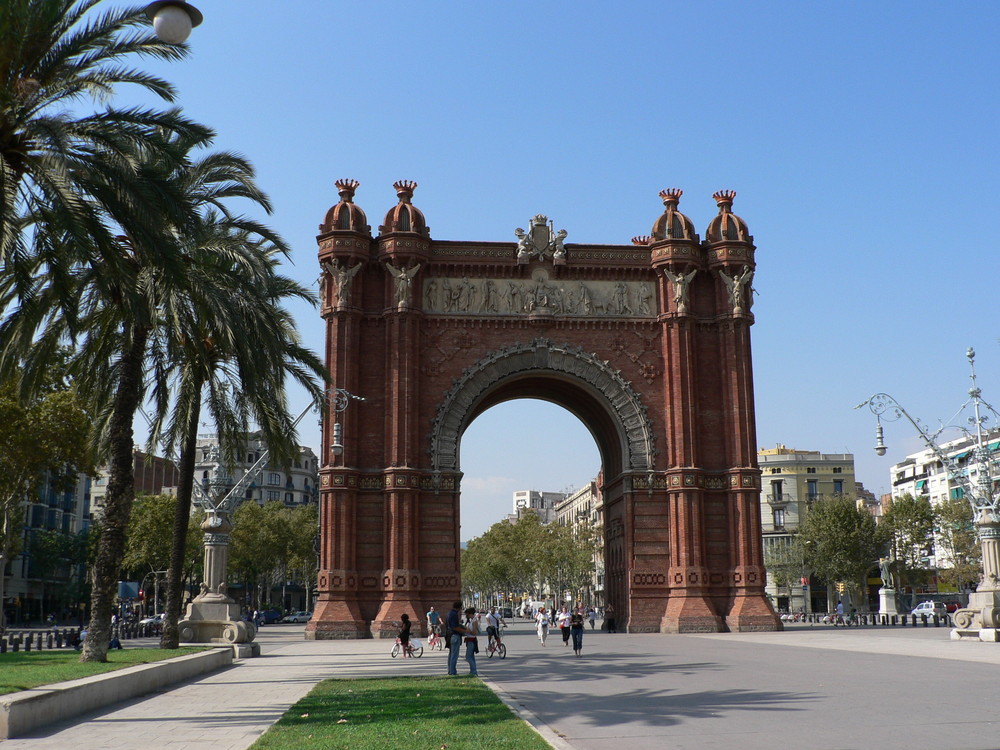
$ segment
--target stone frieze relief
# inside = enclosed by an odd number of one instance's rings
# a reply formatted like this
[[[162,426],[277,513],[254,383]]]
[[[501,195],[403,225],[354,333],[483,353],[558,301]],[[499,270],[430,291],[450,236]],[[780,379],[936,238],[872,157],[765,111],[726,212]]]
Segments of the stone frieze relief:
[[[448,315],[528,315],[540,313],[564,316],[585,317],[655,317],[657,308],[655,284],[645,281],[609,281],[551,280],[544,269],[537,269],[531,279],[471,279],[467,277],[432,277],[424,279],[423,308],[428,313]]]

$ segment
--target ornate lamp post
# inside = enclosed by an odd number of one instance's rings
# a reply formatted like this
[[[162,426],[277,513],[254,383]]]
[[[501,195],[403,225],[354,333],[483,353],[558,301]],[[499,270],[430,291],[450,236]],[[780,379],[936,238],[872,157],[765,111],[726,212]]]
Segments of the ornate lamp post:
[[[999,465],[997,444],[987,444],[985,425],[989,418],[987,411],[996,417],[1000,415],[991,405],[982,399],[974,368],[975,351],[970,347],[967,353],[972,384],[969,390],[969,398],[958,411],[959,415],[972,406],[972,416],[968,417],[968,426],[955,426],[971,441],[970,458],[965,466],[960,465],[957,457],[947,455],[938,443],[938,438],[948,426],[943,425],[933,434],[912,416],[890,395],[878,392],[857,407],[868,406],[877,419],[875,452],[882,457],[886,452],[882,422],[906,418],[917,431],[924,443],[947,470],[949,479],[957,484],[972,507],[982,552],[983,573],[976,592],[970,595],[969,606],[954,613],[952,639],[975,638],[985,641],[1000,642],[1000,490],[993,485],[992,470]],[[971,468],[976,470],[973,479]]]

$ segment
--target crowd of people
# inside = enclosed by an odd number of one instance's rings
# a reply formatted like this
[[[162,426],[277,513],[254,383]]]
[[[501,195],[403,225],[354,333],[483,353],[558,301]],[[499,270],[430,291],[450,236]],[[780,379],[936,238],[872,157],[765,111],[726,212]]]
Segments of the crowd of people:
[[[507,626],[502,610],[492,606],[488,611],[478,612],[475,607],[464,607],[461,601],[456,601],[449,612],[442,614],[432,606],[426,614],[427,633],[443,638],[448,651],[448,675],[457,675],[458,661],[464,651],[470,675],[478,675],[476,656],[479,651],[479,635],[487,636],[487,649],[500,642],[502,629]],[[602,618],[602,629],[616,633],[615,611],[610,605],[600,612],[595,608],[581,604],[571,608],[565,605],[554,615],[544,606],[533,607],[526,603],[520,610],[521,617],[534,622],[540,645],[545,646],[550,628],[559,628],[564,647],[572,646],[575,656],[582,657],[584,633],[588,622],[591,630],[596,630],[598,618]],[[405,654],[410,641],[412,624],[409,615],[404,614],[398,638]]]

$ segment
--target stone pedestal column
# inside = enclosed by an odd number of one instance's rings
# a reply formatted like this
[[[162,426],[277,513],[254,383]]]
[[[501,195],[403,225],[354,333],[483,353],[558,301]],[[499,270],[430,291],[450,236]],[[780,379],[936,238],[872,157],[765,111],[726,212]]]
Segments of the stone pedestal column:
[[[190,643],[249,643],[255,639],[255,628],[251,623],[241,620],[238,603],[228,596],[226,586],[229,542],[232,525],[227,513],[218,512],[208,516],[200,528],[205,532],[204,577],[199,595],[188,605],[184,619],[178,623],[180,641]]]
[[[896,595],[896,590],[883,587],[879,591],[879,613],[886,615],[898,615]]]
[[[976,592],[970,595],[968,607],[956,611],[953,616],[955,627],[951,633],[952,639],[973,638],[983,641],[995,642],[1000,641],[1000,519],[987,511],[982,511],[977,521],[977,529],[980,539],[982,557],[983,575]]]

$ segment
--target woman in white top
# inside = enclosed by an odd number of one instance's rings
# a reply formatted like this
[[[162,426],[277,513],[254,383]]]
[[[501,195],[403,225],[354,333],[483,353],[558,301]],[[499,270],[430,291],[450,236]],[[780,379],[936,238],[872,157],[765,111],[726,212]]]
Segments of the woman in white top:
[[[561,631],[564,646],[568,647],[570,636],[570,626],[571,614],[564,605],[556,616],[558,625]]]
[[[542,645],[545,646],[546,639],[550,620],[548,615],[544,607],[539,607],[538,613],[535,617],[538,637]]]

